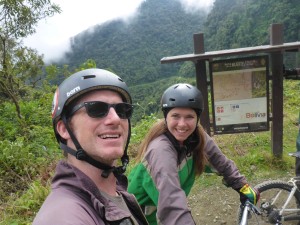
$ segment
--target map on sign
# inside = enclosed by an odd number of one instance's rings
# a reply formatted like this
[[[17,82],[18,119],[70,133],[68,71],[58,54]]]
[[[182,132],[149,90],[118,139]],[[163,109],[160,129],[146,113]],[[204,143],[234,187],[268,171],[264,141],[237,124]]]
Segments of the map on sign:
[[[265,68],[253,70],[246,70],[242,72],[240,71],[232,71],[224,73],[215,74],[214,79],[214,99],[217,101],[235,100],[248,99],[256,97],[266,97],[266,78],[265,71],[261,70]]]
[[[244,73],[236,73],[224,74],[221,76],[215,76],[214,79],[214,97],[216,101],[237,100],[239,99],[252,98],[251,76],[251,72],[246,72]]]
[[[268,99],[267,65],[268,65],[266,57],[257,57],[255,58],[250,58],[219,61],[213,62],[211,75],[212,85],[213,105],[214,127],[215,133],[228,133],[243,132],[267,130],[268,128],[268,109],[267,105]]]

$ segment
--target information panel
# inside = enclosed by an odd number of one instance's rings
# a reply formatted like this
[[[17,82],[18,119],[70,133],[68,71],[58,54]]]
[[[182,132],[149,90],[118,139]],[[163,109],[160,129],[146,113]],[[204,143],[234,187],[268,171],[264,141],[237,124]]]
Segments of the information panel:
[[[222,60],[216,61],[210,63],[210,71],[212,101],[213,108],[214,132],[215,134],[219,134],[243,132],[262,131],[269,130],[269,126],[268,87],[268,56],[257,56],[257,57]]]

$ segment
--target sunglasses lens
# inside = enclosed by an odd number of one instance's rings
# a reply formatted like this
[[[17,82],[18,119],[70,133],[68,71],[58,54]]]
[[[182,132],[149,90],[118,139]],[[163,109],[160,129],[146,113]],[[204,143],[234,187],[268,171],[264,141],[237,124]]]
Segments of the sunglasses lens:
[[[107,103],[103,102],[88,102],[88,104],[86,104],[86,109],[89,116],[95,118],[101,118],[106,116],[109,110],[109,105]]]
[[[133,109],[132,105],[125,103],[120,103],[115,105],[115,110],[118,115],[121,119],[129,119],[131,117],[133,110]]]
[[[131,117],[133,110],[133,108],[131,104],[124,103],[120,103],[111,105],[107,103],[98,101],[96,102],[97,101],[93,102],[86,102],[85,104],[87,112],[90,117],[97,118],[102,118],[106,116],[108,114],[110,107],[113,107],[115,110],[118,116],[122,119],[128,119]]]

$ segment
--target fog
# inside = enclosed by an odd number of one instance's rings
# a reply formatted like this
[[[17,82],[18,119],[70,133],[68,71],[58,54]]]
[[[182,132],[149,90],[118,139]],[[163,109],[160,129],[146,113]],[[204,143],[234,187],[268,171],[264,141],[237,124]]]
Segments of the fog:
[[[69,44],[70,38],[75,36],[81,32],[95,25],[100,24],[113,19],[122,19],[126,20],[129,18],[134,16],[141,3],[146,0],[98,0],[52,0],[52,2],[57,4],[61,7],[62,11],[61,13],[46,19],[39,22],[35,34],[24,39],[24,45],[36,49],[39,54],[43,54],[45,62],[48,62],[52,60],[59,60],[65,51],[66,53],[70,46]],[[214,0],[177,0],[181,2],[185,10],[193,12],[200,9],[210,10],[213,4]]]

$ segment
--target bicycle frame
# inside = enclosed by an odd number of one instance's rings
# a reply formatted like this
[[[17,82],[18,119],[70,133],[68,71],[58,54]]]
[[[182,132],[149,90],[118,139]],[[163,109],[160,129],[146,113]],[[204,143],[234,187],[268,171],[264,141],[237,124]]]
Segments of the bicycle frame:
[[[244,206],[242,218],[240,224],[241,225],[246,225],[248,224],[247,220],[248,222],[248,217],[249,213],[253,212],[254,213],[258,215],[261,215],[261,213],[260,209],[253,204],[248,200],[247,200]]]
[[[243,211],[243,215],[241,220],[240,225],[247,225],[247,222],[249,210],[249,205],[247,204],[245,204]]]

